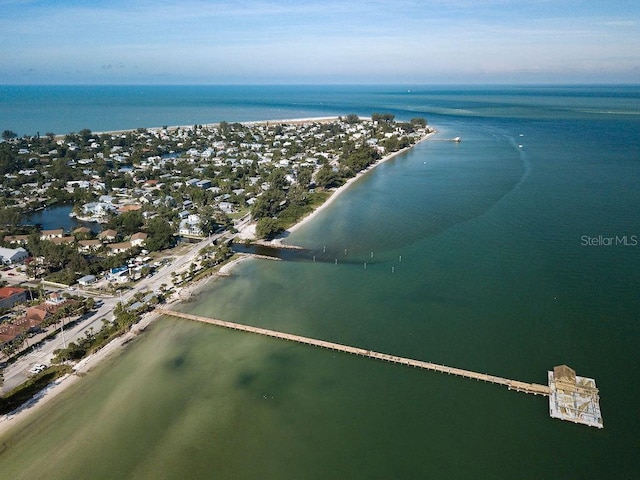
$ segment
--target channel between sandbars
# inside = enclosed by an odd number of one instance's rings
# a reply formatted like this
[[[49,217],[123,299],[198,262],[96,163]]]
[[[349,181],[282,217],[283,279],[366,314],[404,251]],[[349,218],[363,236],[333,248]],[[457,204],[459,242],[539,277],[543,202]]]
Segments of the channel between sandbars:
[[[545,385],[524,382],[458,368],[392,355],[361,348],[326,341],[298,335],[211,318],[189,314],[167,309],[157,308],[156,312],[167,315],[236,330],[242,331],[313,346],[399,364],[477,380],[506,386],[508,389],[537,395],[550,395],[550,388]]]

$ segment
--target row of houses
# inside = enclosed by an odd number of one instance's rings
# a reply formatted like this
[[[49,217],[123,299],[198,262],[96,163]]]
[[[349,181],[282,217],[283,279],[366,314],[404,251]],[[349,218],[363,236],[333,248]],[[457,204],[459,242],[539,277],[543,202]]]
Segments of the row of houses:
[[[117,237],[117,232],[113,230],[107,230],[100,233],[96,239],[81,240],[77,241],[78,249],[81,252],[85,253],[97,250],[105,246],[110,253],[115,254],[125,252],[135,247],[143,247],[149,235],[143,232],[138,232],[132,235],[128,241],[113,243],[104,243],[110,239],[113,240]]]
[[[118,232],[114,230],[106,230],[99,233],[96,239],[92,239],[78,240],[75,235],[65,236],[63,228],[54,230],[43,230],[39,239],[53,242],[57,244],[76,244],[79,252],[86,253],[98,250],[104,246],[107,248],[108,252],[114,254],[124,252],[134,247],[143,247],[149,234],[138,232],[132,235],[127,241],[114,243],[118,236]],[[5,265],[21,263],[30,255],[25,249],[21,247],[15,249],[0,247],[0,259]],[[4,241],[8,243],[26,245],[29,239],[29,235],[13,235],[4,237]],[[79,233],[91,233],[87,227],[82,227],[73,231],[74,234]]]

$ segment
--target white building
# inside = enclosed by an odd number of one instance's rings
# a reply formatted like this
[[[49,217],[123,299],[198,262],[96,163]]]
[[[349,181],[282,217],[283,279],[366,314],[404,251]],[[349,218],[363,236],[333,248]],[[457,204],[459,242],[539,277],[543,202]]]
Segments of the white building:
[[[91,202],[83,205],[82,210],[83,215],[93,218],[101,219],[107,216],[110,212],[114,212],[117,210],[116,206],[110,203],[102,202]]]
[[[201,227],[201,220],[199,215],[195,214],[190,214],[187,218],[183,219],[180,223],[179,230],[179,235],[192,236],[204,236]]]
[[[145,243],[148,236],[147,234],[142,232],[138,232],[138,233],[133,234],[130,239],[132,246],[144,246],[144,242]]]
[[[78,280],[78,283],[83,286],[86,286],[96,282],[97,278],[93,275],[86,275]]]
[[[21,263],[29,256],[28,251],[21,247],[14,249],[10,248],[0,247],[0,261],[4,264],[8,265]]]

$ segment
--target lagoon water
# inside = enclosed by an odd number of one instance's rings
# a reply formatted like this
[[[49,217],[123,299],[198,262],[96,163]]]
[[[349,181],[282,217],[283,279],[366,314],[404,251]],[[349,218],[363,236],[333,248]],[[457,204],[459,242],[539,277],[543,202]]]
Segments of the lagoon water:
[[[14,128],[2,117],[2,127],[22,131],[107,130],[148,126],[388,111],[403,119],[423,115],[440,131],[436,137],[370,172],[312,221],[286,239],[308,249],[308,258],[279,262],[252,259],[238,266],[231,277],[214,280],[182,310],[526,381],[546,383],[546,370],[564,362],[598,383],[605,428],[601,430],[549,419],[547,399],[518,393],[496,386],[173,319],[162,319],[127,348],[0,441],[0,471],[9,478],[145,478],[303,479],[636,478],[640,475],[638,397],[640,393],[640,298],[640,87],[517,87],[507,88],[353,87],[136,87],[145,95],[129,95],[126,105],[111,110],[82,101],[77,117],[86,123],[37,125],[25,114]],[[91,88],[56,87],[83,98]],[[137,107],[148,115],[137,125],[129,120]],[[139,90],[130,87],[108,87],[110,96]],[[93,108],[105,110],[89,124]],[[461,135],[461,144],[440,140]],[[43,103],[59,101],[50,94]]]
[[[79,227],[86,227],[97,233],[101,230],[101,225],[96,222],[89,222],[81,221],[69,215],[73,209],[73,205],[69,204],[59,204],[44,209],[31,212],[23,217],[21,223],[25,225],[38,225],[40,229],[45,230],[57,229],[61,228],[66,232],[70,232]]]

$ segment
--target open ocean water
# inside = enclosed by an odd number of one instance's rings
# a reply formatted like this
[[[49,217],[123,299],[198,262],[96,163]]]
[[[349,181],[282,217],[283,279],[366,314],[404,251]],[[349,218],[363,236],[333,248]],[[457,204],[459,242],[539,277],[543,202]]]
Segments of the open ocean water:
[[[180,309],[198,314],[265,327],[530,382],[546,383],[546,371],[565,363],[598,383],[605,428],[600,430],[548,418],[548,399],[506,390],[497,386],[173,319],[160,320],[119,357],[107,362],[0,441],[0,470],[5,478],[276,479],[470,479],[485,478],[544,479],[639,478],[640,312],[640,87],[363,87],[0,87],[0,128],[22,133],[112,130],[150,126],[389,112],[401,119],[424,115],[440,134],[370,172],[317,217],[286,240],[310,250],[293,261],[251,260],[241,264],[231,277],[218,279]],[[461,135],[460,145],[440,140]]]

